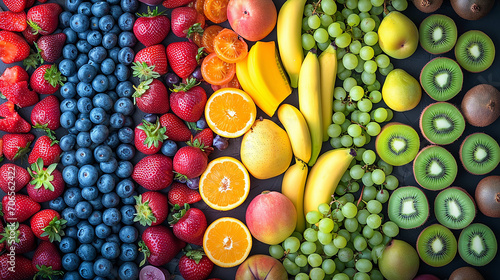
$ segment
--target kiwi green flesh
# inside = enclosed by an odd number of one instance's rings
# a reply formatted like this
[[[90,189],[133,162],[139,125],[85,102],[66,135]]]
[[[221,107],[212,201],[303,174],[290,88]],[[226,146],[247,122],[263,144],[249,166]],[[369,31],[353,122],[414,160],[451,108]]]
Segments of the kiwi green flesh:
[[[459,37],[455,46],[455,54],[457,62],[466,70],[474,73],[481,72],[489,68],[494,61],[495,53],[495,47],[493,42],[489,36],[482,32],[477,30],[472,30],[467,32],[466,32]]]
[[[451,153],[444,148],[437,146],[428,146],[420,151],[413,163],[413,172],[416,180],[419,185],[426,189],[433,190],[441,190],[451,185],[454,181],[457,175],[458,167],[455,159]]]
[[[405,165],[413,160],[418,152],[420,144],[420,140],[417,132],[411,127],[407,125],[397,124],[391,124],[385,126],[377,137],[375,145],[376,150],[381,159],[390,165],[397,166]]]
[[[484,127],[489,125],[496,121],[500,115],[500,92],[494,87],[488,84],[479,84],[470,89],[464,96],[462,100],[461,107],[464,116],[468,123],[474,126],[480,127]]]
[[[462,88],[463,82],[463,73],[458,63],[448,58],[435,58],[425,65],[421,72],[420,81],[423,89],[431,98],[437,101],[446,101],[456,96]]]
[[[477,205],[479,209],[484,215],[495,218],[500,218],[500,176],[489,176],[482,179],[478,184],[475,191],[475,198]]]
[[[484,133],[474,133],[465,138],[461,145],[459,154],[462,164],[467,171],[473,174],[480,175],[486,174],[494,170],[500,161],[500,146],[492,137]]]
[[[422,112],[419,124],[422,135],[430,142],[434,144],[443,145],[451,144],[461,136],[465,129],[465,119],[459,110],[452,104],[444,102],[436,102],[426,107]]]
[[[454,21],[450,18],[444,15],[435,14],[430,16],[423,20],[420,26],[419,31],[420,42],[422,47],[428,52],[434,54],[439,54],[444,53],[450,51],[454,47],[457,40],[458,33],[456,25]]]
[[[433,267],[441,267],[451,262],[457,254],[457,241],[452,232],[444,226],[437,224],[433,224],[422,231],[418,237],[416,246],[418,254],[423,261]]]
[[[459,237],[458,244],[458,250],[459,254],[465,262],[474,266],[484,266],[493,260],[496,255],[498,249],[497,246],[497,241],[494,233],[488,226],[478,223],[474,223],[463,229]]]
[[[388,215],[391,221],[395,222],[400,228],[407,229],[417,228],[424,224],[429,215],[429,207],[427,198],[423,192],[418,188],[409,186],[410,187],[401,187],[395,190],[391,195],[388,205]]]
[[[467,267],[462,267],[457,269],[453,271],[448,280],[471,280],[469,279],[478,280],[485,280],[484,278],[479,271],[472,267],[466,266]]]
[[[464,190],[460,188],[449,188],[442,191],[436,196],[434,204],[434,210],[436,218],[438,222],[450,229],[461,229],[466,227],[474,220],[476,213],[474,201],[470,195]]]

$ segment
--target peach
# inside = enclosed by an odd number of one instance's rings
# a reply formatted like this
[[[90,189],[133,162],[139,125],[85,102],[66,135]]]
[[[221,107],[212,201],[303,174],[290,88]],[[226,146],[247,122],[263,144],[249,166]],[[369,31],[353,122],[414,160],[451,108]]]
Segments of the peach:
[[[266,255],[253,255],[240,265],[236,273],[235,280],[260,280],[267,279],[280,280],[284,280],[288,279],[288,274],[281,262],[274,258]]]
[[[254,0],[250,1],[246,0],[230,0],[227,7],[227,14],[228,20],[232,29],[246,40],[253,41],[257,41],[262,39],[268,35],[273,30],[277,20],[277,10],[272,0]]]

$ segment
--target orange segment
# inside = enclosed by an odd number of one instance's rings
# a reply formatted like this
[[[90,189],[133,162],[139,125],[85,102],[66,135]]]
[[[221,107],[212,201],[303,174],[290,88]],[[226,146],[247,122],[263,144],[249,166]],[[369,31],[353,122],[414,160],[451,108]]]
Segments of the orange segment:
[[[211,161],[202,175],[201,174],[199,191],[204,202],[213,209],[225,211],[233,209],[242,204],[248,196],[250,188],[250,178],[247,170],[241,162],[231,157],[221,157]]]
[[[254,122],[256,117],[256,108],[255,104],[249,95],[240,89],[232,88],[223,88],[213,93],[207,101],[205,108],[205,117],[208,125],[218,135],[229,138],[235,138],[240,136],[250,129]]]
[[[231,63],[235,63],[244,59],[248,53],[248,46],[244,39],[240,38],[237,33],[229,29],[223,29],[214,39],[214,49],[218,56],[224,61]]]
[[[205,81],[213,85],[222,85],[227,83],[233,78],[235,74],[236,68],[234,63],[228,63],[220,59],[215,53],[210,53],[203,61],[201,67],[202,76]]]
[[[212,85],[211,87],[214,92],[220,89],[225,88],[234,88],[241,89],[241,85],[238,80],[237,75],[234,75],[233,79],[228,83],[223,85]]]
[[[211,25],[206,28],[203,33],[202,40],[202,46],[206,48],[204,50],[209,53],[215,52],[214,51],[214,40],[218,33],[224,29],[224,28],[218,25]]]
[[[221,23],[227,20],[227,7],[229,0],[205,0],[203,8],[205,16],[211,21],[214,23]]]
[[[215,265],[222,267],[233,267],[242,263],[248,256],[252,247],[252,237],[246,225],[237,219],[230,217],[224,217],[218,219],[208,226],[205,232],[203,240],[203,247],[206,255]]]

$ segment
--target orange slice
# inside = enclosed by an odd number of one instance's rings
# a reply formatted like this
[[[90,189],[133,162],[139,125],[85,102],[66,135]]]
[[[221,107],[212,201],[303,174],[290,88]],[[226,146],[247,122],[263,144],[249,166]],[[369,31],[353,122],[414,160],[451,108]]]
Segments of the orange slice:
[[[222,85],[228,83],[234,77],[236,70],[235,63],[228,63],[220,59],[215,53],[211,53],[206,57],[203,60],[201,67],[202,76],[205,81],[213,85]]]
[[[214,51],[214,40],[218,33],[222,31],[224,28],[218,25],[212,25],[207,27],[206,27],[203,33],[202,40],[202,45],[205,49],[204,50],[209,53],[215,52]]]
[[[251,128],[256,118],[256,108],[255,104],[249,95],[240,89],[232,88],[223,88],[213,93],[207,101],[205,108],[205,117],[208,125],[218,135],[229,138],[235,138],[242,135]]]
[[[203,240],[203,247],[206,255],[213,263],[221,267],[233,267],[242,263],[248,256],[252,247],[252,237],[246,225],[237,219],[230,217],[224,217],[218,219],[208,226],[205,232]]]
[[[225,29],[220,32],[217,35],[214,39],[214,49],[217,54],[219,58],[226,62],[231,63],[235,63],[242,60],[247,56],[248,52],[248,46],[244,39],[240,38],[237,33],[229,29]]]
[[[220,89],[225,88],[234,88],[241,89],[241,85],[237,77],[237,75],[234,75],[233,79],[228,83],[223,85],[211,85],[211,87],[214,92]]]
[[[204,5],[203,7],[204,13],[208,20],[212,21],[214,23],[221,23],[227,20],[227,7],[229,0],[206,0],[204,1]]]
[[[233,209],[242,204],[248,196],[250,189],[250,178],[248,172],[242,163],[237,159],[230,157],[220,157],[210,162],[202,175],[201,174],[199,191],[202,198],[208,206],[214,209],[225,211]]]

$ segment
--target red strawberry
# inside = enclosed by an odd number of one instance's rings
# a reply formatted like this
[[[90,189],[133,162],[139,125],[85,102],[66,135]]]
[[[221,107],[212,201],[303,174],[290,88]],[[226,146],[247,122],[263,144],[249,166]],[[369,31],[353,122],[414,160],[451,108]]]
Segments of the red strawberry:
[[[32,261],[32,268],[37,271],[36,276],[40,276],[43,279],[58,275],[64,275],[64,272],[62,270],[62,260],[60,255],[58,249],[55,244],[47,241],[42,241],[38,246],[33,256]]]
[[[62,11],[61,6],[55,3],[44,4],[35,6],[29,9],[27,15],[28,25],[34,29],[35,34],[48,35],[53,33],[58,27],[59,15]]]
[[[171,43],[167,46],[166,50],[167,58],[173,71],[181,78],[188,78],[198,65],[197,57],[198,53],[198,46],[194,43],[187,41],[177,42]]]
[[[0,256],[0,279],[5,280],[21,280],[32,279],[35,274],[31,264],[31,260],[28,259],[20,255],[16,254],[13,256],[9,255],[9,252]],[[19,0],[10,0],[13,1],[21,1]]]
[[[14,192],[19,192],[30,180],[30,176],[27,170],[20,166],[10,163],[4,163],[0,168],[0,187],[5,193]]]
[[[14,109],[14,103],[10,101],[6,101],[0,105],[0,130],[10,133],[26,133],[30,131],[31,127],[28,122],[23,119]]]
[[[46,64],[37,68],[33,73],[30,79],[30,85],[34,91],[40,94],[52,94],[56,92],[64,83],[62,82],[66,81],[66,77],[62,76],[55,64],[52,65]]]
[[[134,222],[139,222],[143,226],[154,226],[163,223],[166,219],[168,215],[168,198],[163,193],[153,191],[149,191],[135,197],[136,201],[135,209],[137,213]]]
[[[0,77],[0,82],[2,81],[7,83],[7,85],[12,84],[23,81],[29,81],[29,76],[25,69],[18,65],[15,65],[15,66],[8,68],[5,69],[3,73]]]
[[[171,28],[173,33],[178,37],[182,38],[186,38],[189,28],[193,26],[194,24],[199,23],[201,28],[203,28],[205,24],[205,19],[203,15],[199,14],[195,8],[191,7],[179,7],[172,10],[171,17]]]
[[[3,2],[8,9],[13,12],[22,12],[27,6],[27,1],[25,0],[4,0]]]
[[[0,12],[0,29],[3,29],[9,31],[20,32],[24,31],[27,27],[26,17],[26,13],[23,11],[19,12],[7,11],[2,11],[4,12]]]
[[[39,101],[39,97],[37,93],[33,91],[28,88],[28,81],[20,81],[22,82],[17,82],[8,86],[4,87],[0,86],[0,90],[5,97],[10,101],[22,108],[31,106],[35,104]]]
[[[168,200],[171,205],[179,204],[177,205],[191,204],[197,202],[201,200],[201,196],[198,191],[191,189],[185,184],[177,182],[173,182],[171,187],[168,193]]]
[[[18,62],[23,60],[29,56],[30,52],[30,48],[26,40],[17,34],[10,31],[0,31],[0,59],[3,63],[8,64]]]
[[[18,222],[14,223],[9,223],[5,228],[5,232],[2,231],[0,243],[4,241],[7,247],[14,246],[16,254],[20,254],[27,253],[35,249],[35,238],[33,233],[28,225],[24,224],[20,224]]]
[[[1,135],[0,138],[0,163],[3,159],[3,140]]]
[[[142,124],[138,125],[135,129],[135,135],[134,140],[136,148],[142,153],[150,155],[155,154],[160,151],[163,141],[168,138],[165,134],[166,129],[160,125],[160,122],[158,121],[154,124],[148,122],[144,120]]]
[[[204,112],[205,105],[207,100],[206,91],[201,87],[196,85],[196,79],[189,79],[187,84],[182,84],[174,89],[174,91],[170,95],[170,105],[173,112],[180,118],[188,122],[195,122],[200,119]]]
[[[40,36],[40,34],[39,33],[35,33],[35,31],[32,27],[28,26],[22,33],[23,36],[26,40],[29,45],[33,45],[37,40]]]
[[[35,105],[31,113],[31,122],[34,128],[45,130],[47,132],[56,130],[60,125],[60,104],[58,98],[54,95],[50,95],[43,99]]]
[[[37,40],[37,47],[41,57],[45,62],[53,63],[61,57],[62,52],[66,39],[66,34],[62,33],[55,34],[42,36]]]
[[[162,82],[157,79],[150,79],[140,83],[139,86],[135,87],[136,91],[132,96],[138,108],[142,111],[146,113],[150,113],[161,114],[166,113],[169,109],[169,99],[168,92],[166,86]]]
[[[142,241],[139,242],[140,251],[144,252],[145,258],[141,263],[140,266],[144,265],[146,259],[152,265],[157,266],[161,266],[171,261],[180,251],[186,244],[182,241],[178,240],[173,234],[171,230],[167,227],[162,225],[147,227],[142,236]]]
[[[29,196],[21,194],[16,194],[12,196],[7,195],[2,198],[2,213],[4,214],[4,218],[7,223],[13,222],[17,222],[21,223],[29,219],[33,215],[38,212],[41,208],[40,204],[32,200]]]
[[[60,161],[60,155],[62,151],[59,145],[57,140],[48,136],[44,135],[37,139],[31,152],[28,159],[28,163],[31,164],[35,163],[38,159],[42,159],[45,166],[48,166],[52,164]]]
[[[164,0],[162,3],[163,6],[167,8],[171,9],[187,5],[188,4],[194,0]]]
[[[67,221],[61,218],[60,214],[56,211],[51,209],[46,209],[37,213],[32,217],[30,222],[32,230],[35,236],[42,240],[53,242],[54,240],[61,241],[61,236],[64,236],[64,232],[63,230]]]
[[[170,185],[173,181],[172,160],[168,157],[164,155],[159,154],[155,154],[143,158],[135,165],[132,177],[135,181],[146,189],[155,191],[164,189]]]
[[[139,77],[140,81],[147,80],[153,78],[158,78],[162,75],[166,74],[168,69],[167,58],[164,46],[160,44],[156,45],[150,46],[141,50],[136,54],[132,68],[134,77]]]
[[[35,136],[31,134],[7,134],[3,136],[3,153],[6,158],[11,161],[21,158],[30,150],[29,145],[30,147],[32,141],[34,140]]]
[[[185,204],[183,209],[176,213],[172,215],[172,219],[168,222],[173,225],[173,232],[176,237],[185,242],[197,245],[203,245],[203,238],[205,231],[207,227],[207,222],[206,218],[204,214],[200,209],[194,208],[190,208],[189,204]],[[178,204],[173,208],[180,208]]]
[[[173,161],[173,170],[177,173],[175,177],[184,177],[188,179],[196,178],[202,174],[205,170],[207,166],[208,160],[207,155],[198,147],[188,146],[184,146],[179,149],[175,155]]]
[[[208,147],[211,147],[213,142],[214,136],[213,132],[210,128],[206,128],[196,134],[196,135],[192,141],[194,145],[203,147],[204,149]],[[197,144],[194,142],[198,141],[199,143]]]
[[[152,45],[159,44],[165,39],[168,34],[170,30],[170,21],[166,15],[163,15],[163,12],[158,12],[158,8],[152,11],[148,8],[148,12],[143,14],[139,14],[139,18],[137,18],[134,24],[133,28],[133,32],[136,37],[141,43],[147,47]]]
[[[191,250],[181,257],[179,261],[179,269],[182,277],[186,280],[202,280],[207,279],[211,272],[214,266],[214,263],[200,250]]]
[[[56,170],[57,165],[56,163],[52,164],[45,168],[43,161],[40,157],[35,164],[34,162],[28,170],[32,178],[27,187],[28,195],[36,202],[40,203],[49,201],[54,199],[60,196],[63,192],[65,187],[65,183],[63,179],[62,175],[60,171]]]
[[[180,141],[184,142],[189,140],[192,136],[190,131],[184,122],[180,119],[174,114],[170,113],[166,113],[160,117],[160,122],[162,126],[166,128],[165,134],[169,137],[167,138],[174,141]]]

